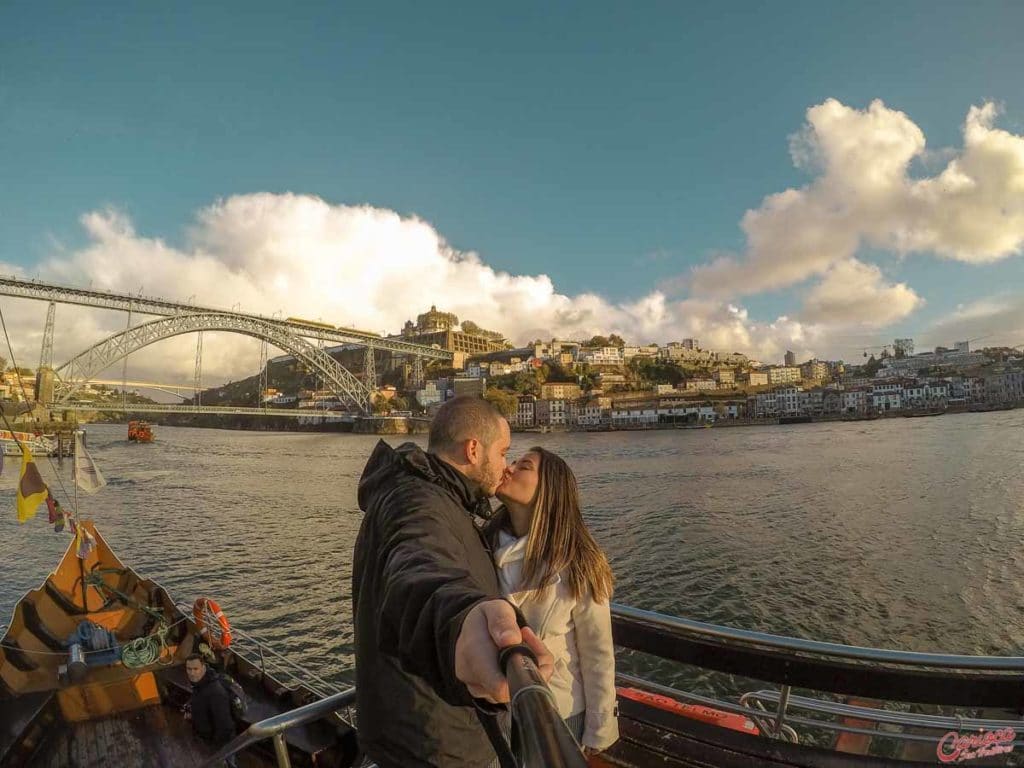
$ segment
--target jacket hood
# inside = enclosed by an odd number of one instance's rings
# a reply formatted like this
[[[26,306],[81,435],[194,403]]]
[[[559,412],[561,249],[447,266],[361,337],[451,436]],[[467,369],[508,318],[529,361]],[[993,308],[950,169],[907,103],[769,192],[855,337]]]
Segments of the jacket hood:
[[[490,514],[490,503],[478,484],[436,456],[426,452],[415,443],[407,442],[394,449],[383,440],[379,440],[365,467],[358,486],[358,506],[365,512],[377,495],[392,488],[402,476],[412,476],[421,478],[446,490],[469,512],[487,518]]]

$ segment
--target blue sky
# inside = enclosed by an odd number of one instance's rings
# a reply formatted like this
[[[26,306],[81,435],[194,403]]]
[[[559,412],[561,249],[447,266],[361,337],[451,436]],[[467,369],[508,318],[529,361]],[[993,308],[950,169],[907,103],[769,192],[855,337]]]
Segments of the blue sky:
[[[744,252],[743,214],[771,194],[810,183],[814,174],[794,167],[788,139],[802,128],[807,109],[831,98],[856,111],[878,98],[916,123],[931,150],[960,147],[968,108],[992,100],[1003,107],[994,125],[1016,135],[1024,134],[1024,3],[520,3],[502,8],[482,3],[321,4],[297,9],[281,3],[96,5],[10,2],[0,12],[0,261],[33,271],[90,243],[79,217],[111,206],[130,219],[136,233],[185,249],[197,212],[221,198],[260,192],[310,194],[337,206],[365,204],[421,217],[459,251],[475,251],[488,266],[520,275],[548,274],[561,294],[597,293],[611,303],[636,301],[658,287],[700,299],[677,279],[722,251]],[[829,348],[916,333],[942,322],[957,306],[1018,291],[1024,279],[1021,257],[1010,255],[988,264],[956,262],[919,252],[900,256],[879,246],[858,250],[857,257],[879,267],[889,283],[906,283],[922,300],[913,311],[884,327],[834,332]],[[760,322],[796,314],[810,283],[802,282],[737,298]],[[915,159],[912,175],[941,171],[941,155],[934,169]]]

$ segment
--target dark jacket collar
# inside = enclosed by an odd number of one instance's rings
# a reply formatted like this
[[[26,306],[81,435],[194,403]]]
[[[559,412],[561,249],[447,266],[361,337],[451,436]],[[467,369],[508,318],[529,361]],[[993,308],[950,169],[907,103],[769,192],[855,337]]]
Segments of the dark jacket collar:
[[[370,499],[383,487],[390,485],[398,475],[407,474],[420,477],[446,490],[466,511],[487,518],[490,514],[490,504],[480,485],[435,455],[424,451],[414,443],[407,442],[394,449],[384,441],[380,439],[367,463],[359,483],[358,496],[360,509],[366,510]]]
[[[194,691],[198,691],[204,689],[209,685],[217,678],[217,674],[215,670],[208,666],[205,673],[198,683],[193,683],[192,687]]]

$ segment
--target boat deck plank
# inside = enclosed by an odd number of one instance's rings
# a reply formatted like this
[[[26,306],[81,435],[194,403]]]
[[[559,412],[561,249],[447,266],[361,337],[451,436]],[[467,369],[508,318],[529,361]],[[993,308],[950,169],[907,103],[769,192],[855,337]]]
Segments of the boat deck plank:
[[[121,768],[194,768],[210,755],[209,748],[193,735],[190,724],[176,711],[160,706],[154,706],[103,719],[66,725],[59,735],[49,741],[32,762],[42,768],[107,768],[112,765]]]

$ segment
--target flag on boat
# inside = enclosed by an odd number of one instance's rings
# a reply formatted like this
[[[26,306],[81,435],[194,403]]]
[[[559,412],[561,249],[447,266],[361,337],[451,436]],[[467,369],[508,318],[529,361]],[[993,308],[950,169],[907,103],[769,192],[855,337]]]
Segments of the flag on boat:
[[[77,530],[75,542],[76,548],[76,554],[79,559],[86,559],[91,552],[96,548],[97,544],[95,537],[83,526],[77,526]]]
[[[47,498],[49,491],[41,477],[28,446],[22,442],[22,460],[16,498],[16,504],[19,523],[23,523],[34,517],[38,507]]]
[[[74,470],[75,481],[79,488],[88,493],[94,493],[107,484],[95,462],[86,450],[80,432],[75,432]]]

